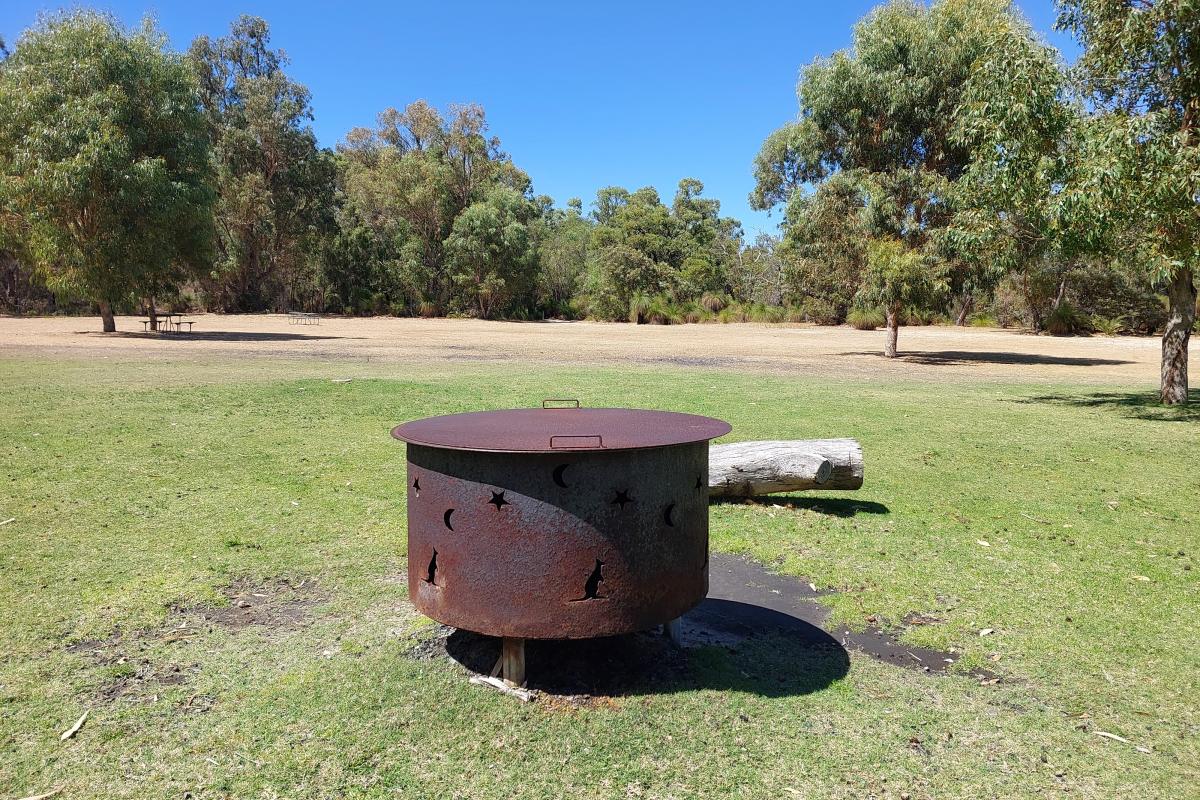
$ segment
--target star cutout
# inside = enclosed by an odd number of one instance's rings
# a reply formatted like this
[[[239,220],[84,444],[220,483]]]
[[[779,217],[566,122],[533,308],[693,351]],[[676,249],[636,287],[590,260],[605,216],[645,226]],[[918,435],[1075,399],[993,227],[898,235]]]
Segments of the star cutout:
[[[618,490],[612,502],[612,503],[617,504],[623,509],[626,504],[633,502],[633,500],[629,495],[628,490]]]
[[[494,505],[498,511],[504,506],[512,504],[504,498],[505,493],[504,491],[496,492],[492,491],[492,499],[487,502]]]

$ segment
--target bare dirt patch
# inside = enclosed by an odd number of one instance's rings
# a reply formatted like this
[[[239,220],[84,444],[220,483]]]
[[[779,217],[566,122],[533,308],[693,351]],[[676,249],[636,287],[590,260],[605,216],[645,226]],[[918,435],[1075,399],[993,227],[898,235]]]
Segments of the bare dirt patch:
[[[258,583],[243,578],[234,581],[221,591],[229,600],[229,605],[215,605],[205,604],[189,607],[174,607],[169,621],[169,631],[162,635],[164,639],[187,630],[206,627],[210,631],[216,628],[239,630],[252,626],[264,627],[270,631],[292,629],[304,625],[313,607],[327,598],[312,580],[304,579],[293,583],[285,578]]]
[[[289,581],[281,578],[260,583],[240,577],[221,590],[229,601],[228,605],[203,604],[192,606],[173,606],[164,626],[127,633],[119,629],[104,639],[81,640],[66,647],[67,652],[85,655],[98,667],[104,667],[110,676],[95,692],[100,702],[156,702],[159,690],[187,684],[200,669],[198,664],[184,664],[162,659],[161,645],[187,641],[218,629],[237,631],[256,626],[270,634],[302,627],[306,623],[313,607],[327,598],[312,580]],[[194,694],[179,707],[184,712],[201,712],[211,707],[214,699]]]
[[[1159,341],[1149,337],[1063,337],[1035,336],[1008,330],[934,326],[904,328],[900,334],[901,359],[882,358],[883,332],[807,325],[719,324],[660,326],[586,322],[494,322],[475,320],[325,317],[319,326],[289,326],[286,315],[195,315],[195,333],[142,334],[137,317],[118,318],[119,335],[98,333],[98,320],[87,318],[0,318],[0,355],[12,357],[115,358],[182,360],[257,358],[358,365],[359,372],[380,365],[421,365],[423,369],[458,368],[463,362],[692,368],[807,375],[841,379],[1008,380],[1012,381],[1154,385],[1158,377]]]

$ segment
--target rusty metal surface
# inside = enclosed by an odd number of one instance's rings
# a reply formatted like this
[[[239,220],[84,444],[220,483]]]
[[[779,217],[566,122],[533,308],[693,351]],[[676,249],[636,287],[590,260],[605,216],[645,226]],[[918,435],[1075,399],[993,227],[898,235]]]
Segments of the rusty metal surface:
[[[711,440],[727,433],[732,429],[724,421],[696,415],[659,411],[607,408],[573,408],[514,409],[448,415],[407,422],[392,430],[393,437],[413,444],[477,452],[550,453],[566,450],[585,451],[611,451],[662,447]]]
[[[408,549],[410,597],[421,612],[444,624],[495,636],[530,638],[586,638],[644,630],[678,617],[704,599],[708,585],[708,436],[728,431],[724,423],[695,432],[695,441],[646,449],[615,449],[609,442],[643,442],[681,435],[677,427],[655,438],[646,426],[623,439],[617,429],[541,427],[537,435],[581,435],[585,430],[603,436],[606,450],[568,449],[545,453],[472,452],[408,444]],[[508,439],[492,433],[491,445],[532,442],[534,427],[525,427]],[[512,419],[510,413],[489,420]]]

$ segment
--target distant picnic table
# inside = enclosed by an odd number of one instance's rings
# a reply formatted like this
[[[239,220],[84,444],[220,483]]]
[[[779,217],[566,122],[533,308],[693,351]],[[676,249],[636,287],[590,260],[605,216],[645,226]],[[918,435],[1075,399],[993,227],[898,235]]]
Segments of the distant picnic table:
[[[288,311],[289,324],[320,324],[320,314],[312,312]]]
[[[154,315],[158,320],[159,324],[159,332],[167,333],[176,332],[181,332],[184,325],[188,325],[188,332],[190,333],[196,320],[189,320],[182,318],[186,315],[182,312],[164,311],[156,311]],[[149,331],[151,320],[149,318],[141,320],[145,331]],[[162,327],[165,322],[165,328]]]

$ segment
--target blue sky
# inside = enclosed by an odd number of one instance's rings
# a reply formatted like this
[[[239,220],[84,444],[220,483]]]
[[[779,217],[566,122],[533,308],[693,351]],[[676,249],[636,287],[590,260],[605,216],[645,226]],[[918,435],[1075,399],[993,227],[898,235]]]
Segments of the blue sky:
[[[452,102],[478,102],[486,108],[492,131],[518,164],[533,177],[535,191],[551,195],[561,206],[574,195],[589,203],[600,186],[656,186],[668,203],[681,176],[703,180],[707,194],[722,201],[722,211],[742,220],[748,234],[774,231],[781,216],[750,211],[746,198],[752,187],[751,162],[764,137],[796,114],[795,83],[800,66],[849,45],[851,25],[877,3],[868,1],[729,3],[681,2],[518,3],[356,2],[321,4],[211,0],[181,3],[121,0],[94,4],[131,23],[152,12],[180,50],[197,34],[221,35],[241,12],[263,16],[272,26],[274,46],[286,49],[293,62],[288,72],[312,91],[316,133],[322,145],[333,146],[354,126],[371,125],[378,111],[422,98],[441,108]],[[54,10],[60,3],[7,0],[0,6],[0,33],[10,45],[43,9]],[[1070,58],[1076,52],[1069,37],[1053,33],[1053,0],[1021,0],[1019,5],[1035,27]]]

